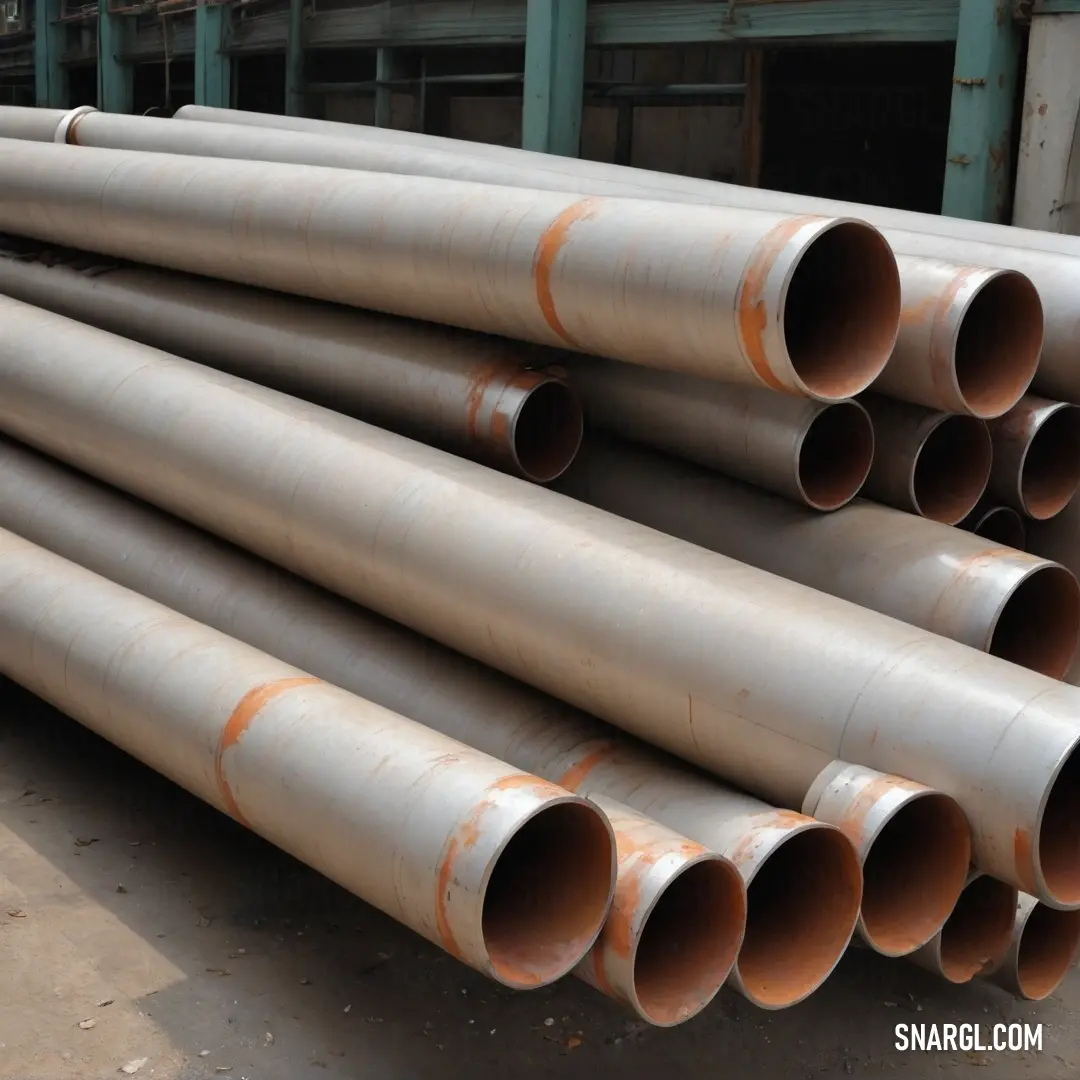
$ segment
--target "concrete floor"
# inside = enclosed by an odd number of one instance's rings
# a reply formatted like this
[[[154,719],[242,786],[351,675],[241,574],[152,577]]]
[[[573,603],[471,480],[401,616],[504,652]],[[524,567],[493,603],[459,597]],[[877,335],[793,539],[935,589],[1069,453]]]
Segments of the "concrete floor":
[[[703,1016],[674,1031],[648,1029],[574,979],[532,994],[503,991],[15,687],[0,682],[0,1080],[102,1080],[145,1058],[134,1074],[142,1080],[344,1080],[558,1078],[589,1080],[617,1074],[624,1080],[732,1077],[801,1080],[890,1075],[919,1080],[979,1066],[978,1080],[1052,1080],[1080,1075],[1080,981],[1075,972],[1053,1000],[1030,1007],[989,986],[949,987],[910,965],[859,952],[848,956],[826,986],[803,1005],[780,1013],[759,1012],[726,990]],[[1045,1024],[1042,1054],[898,1053],[891,1048],[897,1022],[996,1022],[1028,1019]]]

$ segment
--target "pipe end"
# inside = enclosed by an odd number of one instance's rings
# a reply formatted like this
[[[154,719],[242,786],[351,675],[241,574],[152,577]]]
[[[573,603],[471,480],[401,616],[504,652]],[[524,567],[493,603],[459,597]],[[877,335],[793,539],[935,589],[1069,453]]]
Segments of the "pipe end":
[[[1011,989],[1026,1000],[1039,1001],[1049,997],[1065,978],[1076,956],[1080,941],[1080,911],[1059,911],[1037,901],[1022,924],[1017,926],[1019,940],[1016,944],[1017,954]]]
[[[1059,407],[1048,416],[1032,437],[1021,464],[1019,483],[1021,505],[1027,515],[1036,520],[1046,520],[1061,512],[1076,494],[1080,484],[1080,407],[1062,403]]]
[[[972,878],[962,892],[952,913],[942,929],[940,939],[940,975],[954,984],[968,983],[977,975],[991,971],[1000,966],[1008,951],[1011,941],[1018,896],[1016,888],[985,874],[978,874]]]
[[[992,440],[985,422],[971,416],[942,414],[919,448],[912,471],[910,497],[920,516],[949,525],[956,525],[971,513],[985,490],[990,477],[993,453]]]
[[[1072,573],[1063,566],[1028,557],[1037,563],[1008,594],[992,626],[988,653],[1057,680],[1063,679],[1072,665],[1080,638],[1080,584]]]
[[[873,461],[874,443],[873,425],[867,412],[857,401],[848,400],[826,406],[814,417],[804,435],[798,451],[797,480],[804,501],[815,510],[830,511],[844,506],[856,496],[867,478]]]

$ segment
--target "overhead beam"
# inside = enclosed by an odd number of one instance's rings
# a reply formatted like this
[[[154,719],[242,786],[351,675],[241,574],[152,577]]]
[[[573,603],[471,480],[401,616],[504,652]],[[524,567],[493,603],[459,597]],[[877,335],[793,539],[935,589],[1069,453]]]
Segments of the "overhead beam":
[[[195,103],[220,108],[230,108],[232,103],[232,60],[228,53],[229,41],[229,7],[224,3],[209,3],[201,0],[196,9],[195,26]]]
[[[110,8],[110,0],[98,0],[98,35],[97,56],[98,78],[98,108],[105,112],[130,113],[134,111],[134,71],[132,63],[124,61],[126,21],[123,15],[113,13]]]
[[[524,149],[576,157],[579,151],[583,95],[584,61],[586,42],[586,0],[527,0],[527,11],[522,130],[522,145]]]
[[[305,34],[305,17],[304,0],[290,0],[289,15],[289,24],[286,55],[285,96],[285,115],[305,116],[304,78]]]
[[[60,16],[61,0],[34,0],[34,56],[35,102],[38,107],[67,108],[69,103],[69,88],[67,70],[61,61],[64,53],[64,27],[55,22]]]
[[[1011,190],[1012,129],[1022,36],[1013,18],[1013,0],[960,0],[942,209],[944,215],[999,223],[1007,220]]]

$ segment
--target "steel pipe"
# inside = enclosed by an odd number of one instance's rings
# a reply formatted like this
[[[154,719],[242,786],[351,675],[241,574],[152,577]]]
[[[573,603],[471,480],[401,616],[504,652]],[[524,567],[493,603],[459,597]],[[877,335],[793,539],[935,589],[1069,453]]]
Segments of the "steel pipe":
[[[829,399],[848,397],[869,385],[885,365],[895,340],[899,315],[899,282],[894,257],[879,232],[852,219],[797,217],[624,200],[284,164],[188,157],[0,140],[0,228],[43,240],[225,279],[725,380]]]
[[[775,1009],[809,994],[831,971],[854,928],[859,906],[859,868],[855,850],[838,829],[732,791],[579,712],[305,582],[9,441],[0,442],[0,527],[8,527],[124,585],[342,685],[479,748],[496,749],[602,802],[614,795],[734,859],[752,894],[749,913],[742,886],[733,894],[716,866],[680,874],[698,856],[691,840],[684,841],[685,861],[672,850],[640,880],[646,862],[634,858],[624,833],[661,840],[660,826],[615,821],[621,869],[607,935],[580,974],[596,986],[599,961],[607,988],[655,1024],[687,1018],[706,1003],[717,974],[722,979],[742,941],[735,984],[752,1002]],[[966,868],[971,843],[966,829],[956,832],[957,807],[943,796],[921,805],[934,812],[918,848],[894,844],[887,838],[906,829],[899,819],[910,814],[889,784],[880,783],[873,793],[852,790],[876,835],[857,835],[861,855],[881,834],[890,858],[870,862],[869,894],[879,894],[878,878],[896,868],[912,880],[923,880],[933,866],[947,883],[951,866]],[[940,895],[939,889],[917,897],[890,889],[881,904],[894,897],[892,920],[924,920],[928,898]],[[660,920],[640,921],[667,880],[674,889],[676,875],[686,900],[663,905]],[[852,800],[840,795],[819,808],[850,828]],[[702,925],[696,900],[708,892],[708,923]],[[681,913],[676,926],[663,913],[674,906]]]
[[[973,417],[933,411],[869,393],[861,399],[873,422],[875,437],[875,456],[863,492],[868,498],[946,525],[957,525],[973,510],[986,489],[992,468],[993,448],[986,422]]]
[[[1034,376],[1043,340],[1043,315],[1038,293],[1030,281],[1020,273],[903,256],[899,264],[904,297],[896,348],[876,384],[882,392],[934,408],[986,417],[1002,414],[1020,398]],[[357,170],[427,175],[495,184],[502,183],[505,167],[470,155],[439,150],[412,150],[375,141],[352,140],[272,129],[191,122],[181,125],[160,119],[91,112],[59,125],[55,140],[100,147],[316,165]],[[505,178],[506,185],[565,190],[574,181],[565,175],[511,166]],[[624,193],[636,197],[652,197],[650,187],[641,185]],[[654,197],[669,200],[676,198],[661,187]],[[717,203],[715,188],[708,188],[708,202]]]
[[[594,439],[555,489],[592,505],[737,560],[885,614],[1058,679],[1067,673],[1080,641],[1080,587],[1072,572],[1059,564],[1007,548],[990,547],[977,536],[861,499],[825,516],[683,462],[628,445]]]
[[[1000,506],[984,498],[976,508],[959,524],[959,528],[1018,551],[1027,550],[1027,528],[1024,520],[1018,512],[1010,507]]]
[[[1049,997],[1065,978],[1076,957],[1080,939],[1080,911],[1059,911],[1048,907],[1025,893],[1019,893],[1010,945],[1001,965],[987,975],[990,980],[1016,996],[1025,1000],[1038,1001]]]
[[[615,865],[611,827],[598,809],[585,800],[321,680],[147,599],[6,531],[0,531],[0,620],[4,641],[0,669],[7,675],[183,787],[472,966],[507,986],[522,988],[548,984],[573,968],[598,937],[611,899]]]
[[[282,390],[538,482],[548,482],[563,472],[579,449],[582,431],[581,408],[564,382],[528,367],[534,361],[526,347],[502,340],[147,267],[105,263],[91,255],[41,250],[0,252],[0,291],[7,295]]]
[[[975,871],[971,876],[952,913],[939,933],[923,947],[910,955],[910,959],[922,967],[954,984],[964,984],[999,967],[1009,950],[1019,892],[1013,887],[988,875]]]
[[[815,781],[802,805],[805,813],[836,824],[854,845],[863,864],[864,891],[857,929],[862,942],[886,956],[904,956],[919,948],[940,930],[956,904],[968,876],[962,854],[970,850],[969,829],[962,812],[953,800],[920,784],[844,762],[833,762]]]
[[[0,138],[5,138],[45,142],[53,142],[62,123],[79,110],[72,110],[6,105],[0,107]]]
[[[1080,488],[1080,407],[1027,394],[1009,413],[988,425],[993,444],[993,462],[988,487],[990,496],[1035,520],[1046,520],[1061,512]]]
[[[747,387],[741,387],[589,357],[567,356],[565,362],[570,382],[595,426],[645,443],[734,476],[820,510],[833,510],[850,501],[865,481],[873,458],[875,433],[864,409],[854,401],[824,403]]]
[[[782,806],[798,808],[819,771],[837,758],[916,780],[956,797],[974,829],[974,862],[1059,906],[1080,906],[1080,766],[1071,762],[1080,737],[1078,690],[563,497],[355,420],[5,298],[0,304],[0,428],[490,665],[502,669],[715,772]]]
[[[1076,574],[1080,574],[1080,499],[1074,497],[1060,513],[1049,519],[1026,522],[1027,536],[1026,548],[1033,553],[1059,562]],[[1080,656],[1078,656],[1070,670],[1064,677],[1065,681],[1080,686]]]

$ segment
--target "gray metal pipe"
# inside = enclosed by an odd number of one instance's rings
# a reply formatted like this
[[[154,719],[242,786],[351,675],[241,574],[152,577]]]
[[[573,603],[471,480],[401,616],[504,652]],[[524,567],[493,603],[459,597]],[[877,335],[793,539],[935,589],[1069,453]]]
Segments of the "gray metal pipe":
[[[798,808],[819,772],[837,758],[909,778],[956,797],[973,827],[975,862],[1059,906],[1080,906],[1080,768],[1070,763],[1080,738],[1078,690],[914,628],[361,422],[5,298],[0,303],[0,426],[13,435],[509,674],[523,679],[715,772],[782,806]]]
[[[1080,488],[1080,407],[1027,394],[1010,412],[988,424],[993,444],[993,462],[988,487],[990,496],[1035,520],[1046,520],[1061,512]]]
[[[1009,949],[1019,893],[1014,887],[976,870],[971,876],[948,920],[938,934],[928,943],[909,957],[913,962],[954,984],[964,984],[976,977],[991,972],[1002,963]]]
[[[684,1020],[705,1005],[743,943],[733,982],[751,1001],[768,1008],[783,1007],[807,995],[828,975],[845,947],[859,912],[859,868],[853,844],[866,862],[870,941],[893,941],[887,934],[933,932],[956,900],[947,891],[959,871],[958,893],[969,860],[970,838],[962,813],[951,798],[875,773],[876,788],[830,786],[829,798],[815,797],[815,808],[845,832],[733,791],[579,712],[320,589],[14,443],[0,439],[0,527],[8,527],[116,581],[356,692],[487,752],[496,749],[600,801],[615,824],[620,860],[615,900],[601,941],[578,973],[658,1024]],[[633,856],[635,848],[665,842],[661,825],[621,820],[609,804],[612,794],[695,837],[702,845],[734,857],[752,895],[748,913],[742,888],[733,896],[716,868],[693,869],[701,856],[690,839],[655,862]],[[915,815],[926,832],[918,845],[905,844]],[[656,916],[660,889],[668,898]]]
[[[993,417],[1007,410],[1022,394],[1034,376],[1043,340],[1043,316],[1039,295],[1023,274],[932,259],[901,257],[899,264],[903,295],[900,330],[891,358],[875,384],[882,392],[943,410]],[[360,170],[400,172],[499,184],[505,167],[465,154],[405,150],[380,143],[249,127],[191,122],[181,125],[155,118],[89,113],[60,126],[56,140],[88,146],[306,164]],[[537,174],[511,166],[506,177],[507,185],[562,190],[571,182],[565,175]],[[624,193],[636,198],[653,196],[646,185]],[[709,198],[694,201],[716,203],[715,191],[709,188]],[[672,199],[662,188],[656,198]]]
[[[1049,908],[1025,893],[1019,893],[1009,948],[999,967],[987,974],[986,978],[1024,1000],[1039,1001],[1049,997],[1065,978],[1075,959],[1080,942],[1080,911],[1065,912]]]
[[[1024,520],[1018,512],[1010,507],[996,505],[991,501],[984,497],[972,512],[959,524],[959,528],[1018,551],[1027,550],[1027,528]]]
[[[977,536],[861,499],[825,516],[689,464],[632,446],[593,438],[578,461],[556,485],[556,490],[612,513],[975,648],[1057,679],[1066,674],[1080,644],[1080,587],[1072,572],[1060,564],[1007,548],[990,547]]]
[[[972,331],[953,337],[954,318],[944,306],[933,320],[934,354],[916,353],[918,366],[891,364],[891,377],[932,392],[911,400],[930,408],[965,412],[956,395],[976,403],[977,414],[987,418],[1022,391],[1020,376],[1037,344],[1037,330],[997,309],[1003,301],[1020,305],[1013,310],[1033,312],[1031,294],[1015,279],[996,279],[979,292],[980,268],[1007,268],[1033,280],[1045,309],[1045,343],[1034,379],[1037,390],[1048,396],[1080,401],[1080,371],[1075,363],[1074,330],[1080,281],[1080,243],[1074,238],[940,216],[718,183],[713,181],[394,130],[186,105],[175,116],[181,120],[250,125],[286,153],[274,129],[334,137],[351,148],[334,150],[325,138],[291,144],[292,160],[310,160],[331,154],[338,167],[477,180],[500,185],[578,191],[586,194],[674,200],[781,212],[853,215],[882,229],[897,255],[958,265],[947,291],[972,299],[972,310],[965,309]],[[920,297],[939,272],[926,264],[917,280],[904,272],[905,306],[915,322],[901,328],[899,340],[918,339],[917,325],[927,328]],[[952,362],[941,346],[955,350]],[[174,147],[188,141],[175,136]]]
[[[874,432],[866,411],[855,401],[827,403],[665,372],[589,357],[566,355],[567,376],[593,424],[621,436],[643,442],[765,488],[819,510],[833,510],[852,500],[867,477],[874,455]]]
[[[993,445],[985,422],[974,417],[928,410],[916,405],[869,394],[860,399],[873,421],[876,454],[862,492],[868,498],[946,525],[957,525],[974,509],[987,487],[992,467]]]
[[[73,110],[4,105],[0,107],[0,137],[43,142],[53,142],[60,125],[72,115]]]
[[[852,219],[794,217],[631,200],[588,199],[577,195],[284,164],[189,157],[0,140],[0,229],[43,240],[264,287],[725,380],[831,399],[848,397],[867,386],[883,369],[896,338],[901,291],[894,258],[880,233]]]
[[[610,826],[598,809],[585,800],[356,696],[147,599],[6,531],[0,531],[0,620],[4,641],[0,670],[183,787],[472,966],[508,986],[523,988],[547,984],[573,968],[597,938],[609,907],[614,876],[614,845]]]
[[[147,267],[114,264],[73,252],[0,252],[0,291],[7,295],[282,390],[538,482],[548,482],[565,470],[581,444],[582,409],[564,382],[531,368],[536,356],[512,342]]]

